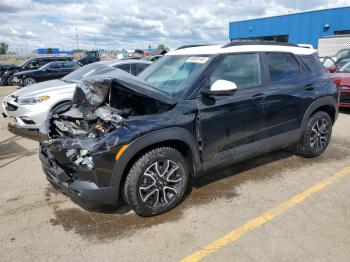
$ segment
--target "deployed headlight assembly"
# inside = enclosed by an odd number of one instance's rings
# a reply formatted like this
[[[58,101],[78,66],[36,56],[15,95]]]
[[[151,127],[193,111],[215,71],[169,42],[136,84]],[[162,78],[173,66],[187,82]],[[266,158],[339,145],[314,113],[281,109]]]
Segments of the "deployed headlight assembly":
[[[339,86],[339,89],[342,90],[350,90],[350,87],[348,86]]]
[[[23,105],[27,105],[39,103],[47,100],[51,97],[47,96],[38,96],[40,97],[35,97],[20,99],[18,99],[18,103]]]

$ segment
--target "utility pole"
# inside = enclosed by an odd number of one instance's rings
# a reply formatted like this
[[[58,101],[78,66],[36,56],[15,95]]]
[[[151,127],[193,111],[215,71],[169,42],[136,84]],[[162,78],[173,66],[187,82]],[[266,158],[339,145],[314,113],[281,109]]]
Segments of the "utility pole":
[[[75,28],[75,34],[77,46],[77,50],[79,50],[79,42],[78,38],[79,36],[77,30],[77,28]]]

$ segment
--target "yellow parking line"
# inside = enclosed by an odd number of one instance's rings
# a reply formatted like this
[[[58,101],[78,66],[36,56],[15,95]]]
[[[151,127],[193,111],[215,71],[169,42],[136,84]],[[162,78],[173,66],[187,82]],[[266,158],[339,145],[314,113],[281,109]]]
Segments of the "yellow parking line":
[[[181,260],[181,262],[190,262],[199,261],[206,256],[214,252],[238,239],[245,234],[266,223],[274,218],[279,215],[283,213],[290,208],[302,202],[307,198],[313,194],[323,189],[337,180],[342,177],[346,175],[350,174],[350,166],[348,166],[333,175],[328,177],[299,194],[296,195],[290,199],[283,203],[271,209],[259,216],[236,228],[227,234],[220,238],[214,241],[200,250],[192,254]]]

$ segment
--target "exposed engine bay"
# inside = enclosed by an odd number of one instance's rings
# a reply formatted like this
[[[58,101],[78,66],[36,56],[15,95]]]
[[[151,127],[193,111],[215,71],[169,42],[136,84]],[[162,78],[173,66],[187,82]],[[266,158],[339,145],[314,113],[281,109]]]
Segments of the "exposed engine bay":
[[[77,86],[73,99],[73,105],[65,105],[59,108],[50,114],[46,124],[46,130],[49,139],[46,141],[41,141],[45,146],[57,150],[67,150],[66,156],[77,165],[84,166],[90,169],[94,168],[91,155],[98,154],[109,150],[118,144],[119,138],[118,129],[122,128],[128,129],[125,120],[133,116],[139,116],[160,113],[170,109],[171,105],[155,99],[144,94],[128,88],[126,86],[112,78],[105,77],[89,80],[83,80]]]
[[[85,78],[78,83],[74,94],[72,104],[65,103],[51,111],[47,119],[39,132],[22,128],[14,124],[9,124],[8,128],[12,133],[40,142],[43,147],[53,152],[66,152],[66,157],[78,166],[82,166],[89,169],[93,168],[93,156],[110,150],[118,145],[120,137],[132,131],[132,127],[128,126],[128,118],[147,116],[154,114],[158,114],[170,110],[176,103],[173,98],[131,75],[121,70],[115,70],[104,75],[99,75]]]

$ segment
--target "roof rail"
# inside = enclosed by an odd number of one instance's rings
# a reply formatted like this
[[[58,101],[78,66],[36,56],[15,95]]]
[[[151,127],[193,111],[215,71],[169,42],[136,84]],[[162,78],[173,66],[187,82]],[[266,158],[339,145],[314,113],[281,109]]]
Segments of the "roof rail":
[[[211,46],[209,44],[205,45],[207,44],[198,44],[194,45],[184,45],[179,47],[174,50],[178,50],[183,49],[194,47],[209,46]]]
[[[296,44],[288,43],[272,41],[240,41],[236,42],[231,42],[221,47],[224,48],[235,46],[250,45],[270,45],[283,46],[300,47]]]

